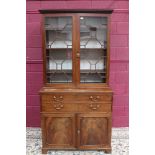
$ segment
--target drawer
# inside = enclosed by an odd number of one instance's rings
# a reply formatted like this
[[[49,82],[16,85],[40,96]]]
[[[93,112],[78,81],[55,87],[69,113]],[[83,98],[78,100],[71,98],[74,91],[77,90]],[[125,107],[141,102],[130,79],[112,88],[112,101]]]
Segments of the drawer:
[[[74,101],[75,99],[75,94],[69,93],[58,93],[60,94],[56,93],[51,93],[53,94],[45,94],[41,95],[41,101],[45,103],[49,103],[50,101],[50,103],[54,101],[55,102],[61,102],[59,101],[65,102]]]
[[[44,112],[73,112],[77,111],[77,104],[73,103],[59,102],[52,102],[46,103],[48,102],[43,102],[41,106],[41,111]]]
[[[112,95],[110,94],[94,94],[88,93],[90,94],[81,94],[77,95],[76,100],[82,102],[99,102],[110,101],[111,103],[112,99]]]
[[[59,94],[53,93],[51,94],[45,94],[41,95],[41,111],[44,112],[83,112],[94,112],[92,111],[101,112],[111,112],[111,105],[112,95],[110,94],[105,94],[83,93],[65,93]]]
[[[77,110],[77,107],[75,103],[73,102],[67,102],[67,97],[69,96],[65,95],[67,96],[63,95],[55,95],[49,94],[51,95],[42,95],[41,98],[42,103],[41,104],[41,111],[44,112],[73,112]]]
[[[104,94],[102,93],[98,94],[90,93],[74,93],[70,92],[72,93],[61,93],[57,94],[59,93],[46,94],[42,95],[41,100],[42,98],[42,102],[60,101],[67,102],[91,102],[89,101],[93,102],[97,102],[110,101],[111,103],[112,99],[112,94],[108,93]]]
[[[89,102],[90,103],[86,102],[88,103],[79,103],[78,106],[78,111],[81,112],[111,112],[111,104],[109,103],[93,102],[95,103]]]

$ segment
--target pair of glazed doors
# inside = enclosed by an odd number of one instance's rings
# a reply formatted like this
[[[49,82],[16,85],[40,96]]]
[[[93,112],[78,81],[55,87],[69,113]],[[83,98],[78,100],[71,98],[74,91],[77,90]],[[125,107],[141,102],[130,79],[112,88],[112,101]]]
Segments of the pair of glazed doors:
[[[75,85],[82,84],[103,84],[108,83],[109,65],[109,15],[105,14],[77,13],[71,14],[49,14],[43,15],[43,36],[44,58],[44,82],[47,84],[77,84]]]

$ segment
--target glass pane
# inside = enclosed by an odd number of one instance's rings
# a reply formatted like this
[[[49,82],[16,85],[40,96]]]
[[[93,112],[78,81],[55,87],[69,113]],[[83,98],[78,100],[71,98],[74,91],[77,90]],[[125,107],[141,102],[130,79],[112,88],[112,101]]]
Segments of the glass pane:
[[[50,83],[67,83],[72,82],[72,18],[70,17],[48,17],[46,18],[45,19],[46,41],[46,57],[47,61],[46,68],[46,73],[47,82]]]
[[[107,46],[107,18],[105,17],[80,17],[80,63],[80,82],[83,83],[105,83],[106,81],[106,63],[107,49],[106,44]]]

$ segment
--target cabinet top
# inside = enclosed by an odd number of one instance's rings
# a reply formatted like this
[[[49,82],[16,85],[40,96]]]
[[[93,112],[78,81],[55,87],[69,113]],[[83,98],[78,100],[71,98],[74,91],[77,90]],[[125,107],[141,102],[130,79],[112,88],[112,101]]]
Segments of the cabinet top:
[[[77,10],[73,9],[75,10],[69,9],[65,9],[67,10],[40,10],[38,11],[42,14],[55,13],[99,13],[110,14],[114,11],[112,10],[102,10],[104,9],[100,10],[96,9],[98,10],[90,9],[81,10]]]

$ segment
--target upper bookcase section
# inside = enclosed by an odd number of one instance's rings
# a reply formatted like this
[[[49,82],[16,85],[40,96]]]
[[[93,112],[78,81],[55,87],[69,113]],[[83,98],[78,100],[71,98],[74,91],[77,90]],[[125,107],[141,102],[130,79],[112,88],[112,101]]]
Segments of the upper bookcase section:
[[[110,29],[109,25],[110,19],[109,21],[110,15],[102,13],[60,13],[51,13],[46,10],[47,14],[43,14],[42,22],[43,46],[44,71],[44,83],[48,85],[56,84],[55,86],[61,85],[68,86],[73,86],[77,87],[87,84],[86,86],[93,84],[104,85],[108,84],[109,74],[109,55],[110,50],[109,33]]]

